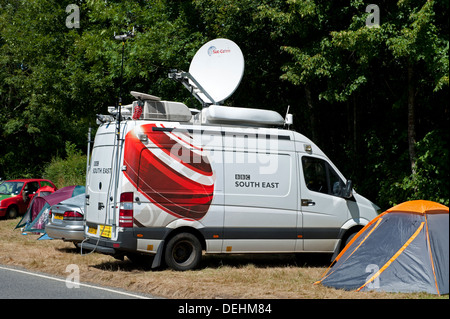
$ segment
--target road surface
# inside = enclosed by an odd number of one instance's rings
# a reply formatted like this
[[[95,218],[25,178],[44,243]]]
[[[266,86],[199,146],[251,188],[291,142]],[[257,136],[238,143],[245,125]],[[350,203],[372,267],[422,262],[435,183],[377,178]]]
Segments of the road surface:
[[[156,297],[148,295],[140,294],[118,289],[88,284],[80,282],[79,285],[76,281],[64,278],[34,272],[14,267],[0,265],[0,299],[138,299],[151,299]]]

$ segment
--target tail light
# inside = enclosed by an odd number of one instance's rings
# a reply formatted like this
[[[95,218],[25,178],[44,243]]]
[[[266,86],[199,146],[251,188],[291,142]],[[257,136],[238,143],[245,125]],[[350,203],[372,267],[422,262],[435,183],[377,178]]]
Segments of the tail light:
[[[126,193],[121,193],[120,197],[119,216],[119,227],[133,227],[133,192],[124,192]]]
[[[68,220],[77,221],[75,220],[82,221],[83,219],[83,215],[81,213],[74,211],[65,211],[63,217],[64,220]]]

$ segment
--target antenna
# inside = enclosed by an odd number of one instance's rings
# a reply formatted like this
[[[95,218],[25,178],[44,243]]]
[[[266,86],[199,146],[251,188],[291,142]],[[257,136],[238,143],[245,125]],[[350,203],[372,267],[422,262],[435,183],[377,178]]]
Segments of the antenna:
[[[118,35],[114,32],[114,39],[122,41],[122,51],[121,66],[121,70],[119,87],[118,108],[118,120],[120,124],[121,117],[122,95],[123,71],[124,61],[124,55],[125,41],[129,39],[134,37],[134,28],[133,26],[133,30],[125,32],[124,34]]]
[[[285,118],[285,125],[287,125],[288,129],[290,129],[290,125],[294,124],[293,123],[293,115],[289,113],[290,107],[290,105],[288,105]]]
[[[134,37],[134,26],[133,30],[117,36],[114,32],[114,39],[122,41],[122,50],[121,69],[119,89],[118,105],[118,109],[116,123],[116,131],[117,137],[115,165],[115,176],[114,199],[114,213],[116,212],[118,191],[118,182],[120,174],[120,170],[118,169],[120,156],[119,157],[120,149],[120,136],[121,134],[120,129],[121,123],[122,95],[123,73],[124,59],[124,55],[125,41],[129,39]],[[105,213],[105,218],[106,220],[107,213]]]
[[[169,73],[169,77],[182,83],[191,93],[195,97],[205,106],[213,104],[219,104],[232,95],[240,83],[244,72],[244,60],[242,52],[237,44],[230,40],[226,39],[216,39],[206,43],[197,51],[192,60],[190,65],[189,72],[186,72],[174,70]]]

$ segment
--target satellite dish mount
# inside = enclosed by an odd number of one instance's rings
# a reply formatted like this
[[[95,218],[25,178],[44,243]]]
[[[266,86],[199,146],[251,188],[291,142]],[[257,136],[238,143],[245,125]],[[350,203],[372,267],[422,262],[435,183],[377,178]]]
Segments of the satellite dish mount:
[[[218,104],[205,90],[189,72],[180,71],[175,69],[171,70],[168,76],[172,79],[176,81],[181,82],[185,88],[189,90],[189,91],[204,107],[213,104]],[[208,98],[210,102],[206,102],[205,100],[200,97],[199,93],[204,95]]]
[[[206,43],[197,51],[192,60],[190,65],[189,72],[173,70],[169,73],[169,78],[182,83],[189,91],[204,107],[215,104],[220,104],[226,99],[231,96],[239,85],[244,72],[244,60],[242,52],[238,46],[233,41],[226,39],[216,39]]]

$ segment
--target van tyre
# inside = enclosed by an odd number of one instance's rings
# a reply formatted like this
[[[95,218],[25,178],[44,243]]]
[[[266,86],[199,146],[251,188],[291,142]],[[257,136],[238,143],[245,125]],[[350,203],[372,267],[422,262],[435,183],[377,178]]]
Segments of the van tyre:
[[[168,241],[165,251],[164,256],[166,265],[171,268],[178,271],[182,271],[194,269],[198,267],[200,263],[202,254],[202,247],[200,242],[198,238],[194,235],[190,233],[181,233],[176,235]]]
[[[347,238],[345,242],[345,244],[342,248],[341,250],[347,246],[356,235],[358,232],[356,231],[352,233],[347,237]]]

